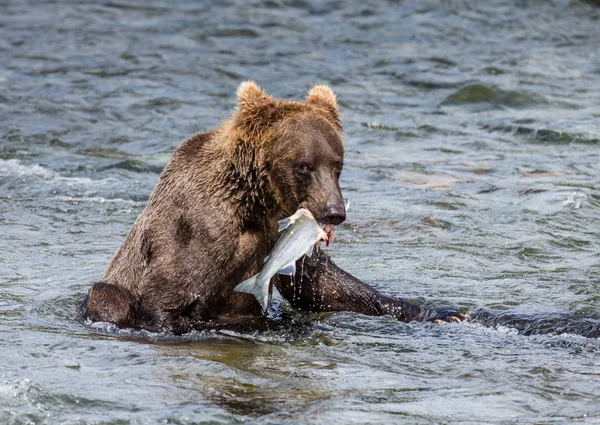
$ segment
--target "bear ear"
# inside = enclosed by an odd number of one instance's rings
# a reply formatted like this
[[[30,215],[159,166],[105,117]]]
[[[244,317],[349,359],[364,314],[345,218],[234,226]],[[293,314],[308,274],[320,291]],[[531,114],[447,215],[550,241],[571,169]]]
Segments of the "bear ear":
[[[329,119],[339,131],[343,131],[339,119],[340,115],[338,109],[336,96],[332,90],[326,85],[317,84],[310,89],[306,96],[306,103],[316,107],[325,111]]]
[[[273,98],[265,93],[254,81],[245,81],[240,84],[237,90],[238,109],[245,114],[251,113],[262,107],[267,105],[273,102]]]

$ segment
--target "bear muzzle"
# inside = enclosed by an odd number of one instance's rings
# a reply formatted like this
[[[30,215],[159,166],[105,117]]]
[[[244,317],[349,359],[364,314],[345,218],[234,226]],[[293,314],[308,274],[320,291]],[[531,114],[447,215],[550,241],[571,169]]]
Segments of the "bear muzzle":
[[[322,218],[322,222],[326,224],[338,225],[345,221],[346,217],[346,212],[345,207],[343,202],[339,203],[331,204],[326,206]]]

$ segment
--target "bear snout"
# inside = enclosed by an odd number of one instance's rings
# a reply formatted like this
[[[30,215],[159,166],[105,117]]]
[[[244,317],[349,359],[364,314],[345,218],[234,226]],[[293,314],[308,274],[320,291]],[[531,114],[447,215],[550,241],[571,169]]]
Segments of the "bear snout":
[[[343,203],[335,204],[326,206],[323,216],[323,222],[326,224],[330,224],[337,225],[342,223],[346,218],[346,214],[345,207]]]

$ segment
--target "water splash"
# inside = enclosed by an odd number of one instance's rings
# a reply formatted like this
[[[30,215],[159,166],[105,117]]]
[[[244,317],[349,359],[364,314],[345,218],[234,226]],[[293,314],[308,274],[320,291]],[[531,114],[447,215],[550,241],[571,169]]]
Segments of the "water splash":
[[[22,164],[20,160],[14,159],[4,160],[0,159],[0,177],[7,177],[11,176],[24,177],[37,177],[48,180],[56,177],[56,173],[39,164],[27,165]]]
[[[578,209],[581,208],[584,203],[587,199],[588,198],[586,194],[579,192],[573,192],[572,194],[568,195],[567,199],[563,202],[563,206],[570,207],[574,209]]]

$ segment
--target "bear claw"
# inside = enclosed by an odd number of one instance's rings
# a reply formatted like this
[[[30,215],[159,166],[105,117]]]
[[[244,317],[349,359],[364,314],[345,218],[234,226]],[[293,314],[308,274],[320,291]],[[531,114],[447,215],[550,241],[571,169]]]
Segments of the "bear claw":
[[[436,319],[432,322],[437,324],[442,323],[453,322],[460,323],[468,317],[467,315],[463,313],[459,313],[458,316],[449,316],[447,320],[441,319]]]

